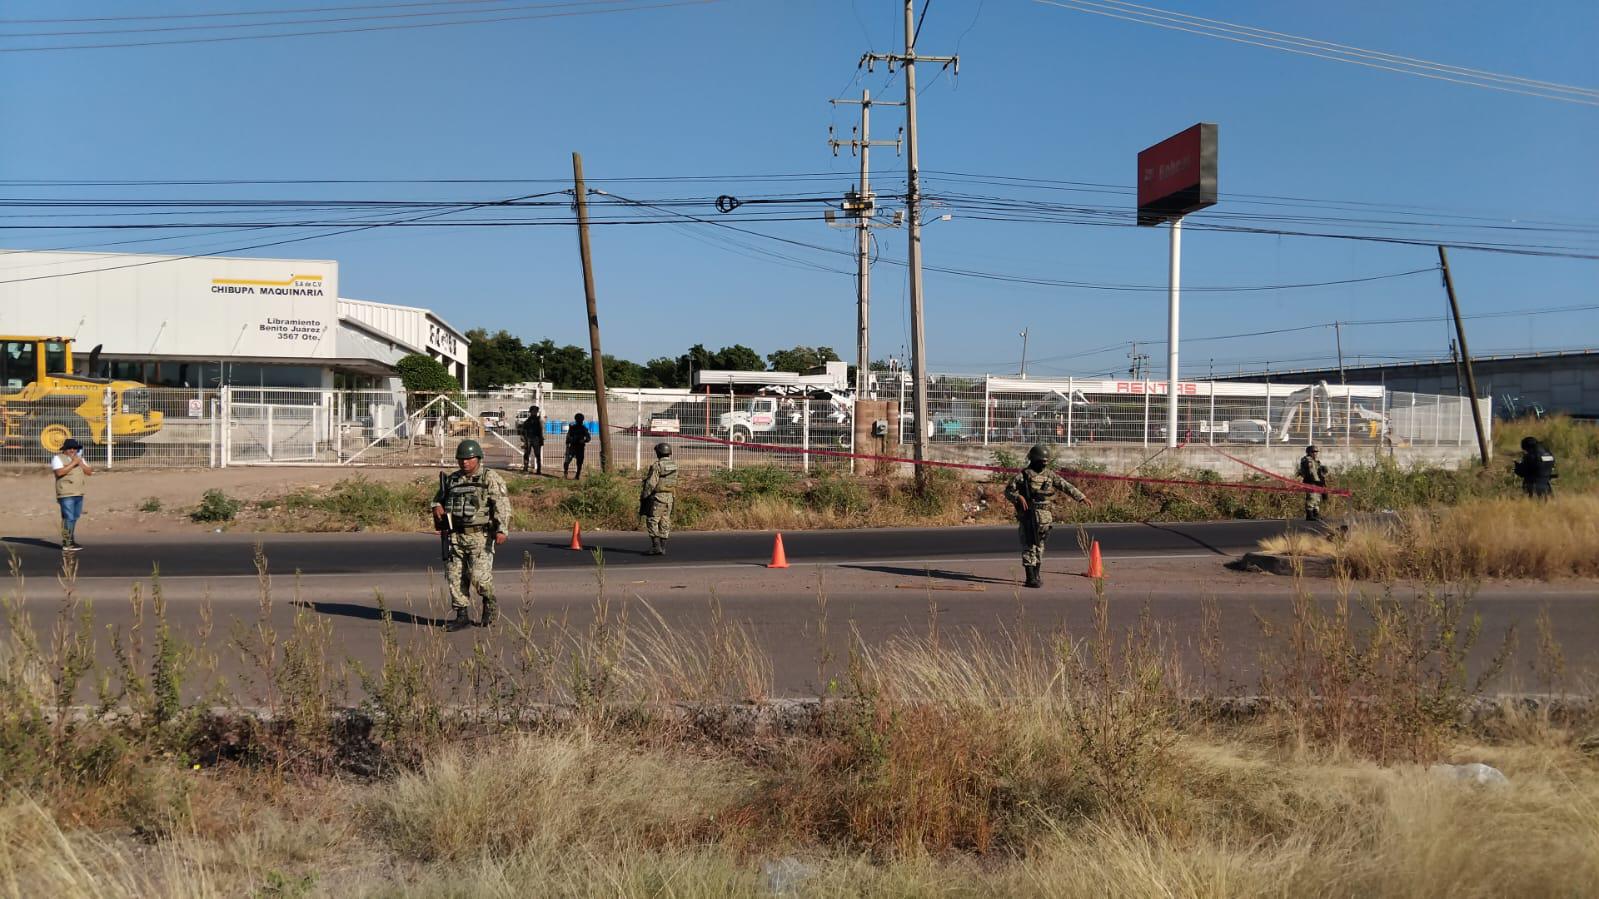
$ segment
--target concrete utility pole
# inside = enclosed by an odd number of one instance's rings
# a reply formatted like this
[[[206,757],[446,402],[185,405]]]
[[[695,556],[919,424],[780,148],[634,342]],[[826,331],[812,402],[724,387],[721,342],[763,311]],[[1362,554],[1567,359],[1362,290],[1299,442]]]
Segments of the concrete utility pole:
[[[577,212],[579,241],[588,319],[597,410],[598,426],[601,445],[601,469],[608,473],[612,470],[611,440],[595,289],[591,257],[586,196],[581,155],[575,151],[572,155],[574,175],[574,193]]]
[[[870,188],[869,150],[873,146],[894,146],[898,153],[902,139],[873,141],[870,137],[870,112],[873,105],[903,106],[903,103],[872,101],[869,90],[863,90],[861,100],[835,99],[829,101],[835,105],[860,105],[861,120],[855,137],[847,141],[832,139],[830,130],[829,143],[836,157],[841,146],[848,146],[860,159],[860,177],[857,194],[853,201],[857,233],[857,279],[858,303],[856,399],[867,399],[870,383],[870,229],[882,226],[874,224],[875,197]],[[845,214],[852,212],[850,199],[846,197]]]
[[[921,248],[921,220],[918,151],[916,132],[916,63],[920,61],[933,62],[952,67],[958,76],[958,57],[924,56],[916,54],[915,43],[914,0],[904,0],[905,54],[866,54],[862,61],[868,64],[880,60],[886,61],[891,68],[898,63],[905,69],[908,249],[909,287],[911,309],[913,399],[916,434],[913,457],[916,462],[916,477],[919,486],[925,486],[927,477],[926,466],[919,464],[927,458],[927,440],[931,422],[927,398],[927,368],[923,303]]]
[[[1341,342],[1341,321],[1335,321],[1335,339],[1337,352],[1338,364],[1341,385],[1347,384],[1344,359]]]
[[[1460,311],[1453,284],[1445,248],[1439,245],[1437,249],[1442,269],[1443,279],[1454,319],[1461,356],[1464,366],[1471,410],[1482,464],[1485,468],[1489,464],[1490,454],[1479,405],[1477,401],[1478,394]]]
[[[1027,349],[1029,332],[1029,328],[1024,328],[1019,334],[1022,340],[1022,345],[1021,358],[1019,370],[1019,375],[1021,379],[1026,379],[1026,369]]]

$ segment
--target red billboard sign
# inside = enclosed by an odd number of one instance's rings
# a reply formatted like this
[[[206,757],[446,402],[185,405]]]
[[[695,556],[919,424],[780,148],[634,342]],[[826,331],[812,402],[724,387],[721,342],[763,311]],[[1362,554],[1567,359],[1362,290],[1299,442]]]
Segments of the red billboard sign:
[[[1137,208],[1139,225],[1156,225],[1215,204],[1217,192],[1217,124],[1200,123],[1138,153]]]

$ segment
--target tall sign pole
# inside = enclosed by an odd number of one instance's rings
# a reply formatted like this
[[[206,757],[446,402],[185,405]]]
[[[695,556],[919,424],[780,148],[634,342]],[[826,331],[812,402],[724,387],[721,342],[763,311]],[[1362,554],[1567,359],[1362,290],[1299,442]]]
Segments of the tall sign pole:
[[[1144,227],[1170,222],[1168,316],[1167,447],[1178,446],[1180,381],[1179,374],[1181,226],[1182,216],[1215,204],[1217,195],[1217,125],[1200,123],[1140,152],[1138,156],[1138,193],[1137,224]]]
[[[590,248],[586,195],[581,154],[573,152],[574,192],[577,213],[580,249],[590,337],[599,434],[601,445],[601,468],[609,474],[614,463],[611,450],[611,440],[595,290]]]

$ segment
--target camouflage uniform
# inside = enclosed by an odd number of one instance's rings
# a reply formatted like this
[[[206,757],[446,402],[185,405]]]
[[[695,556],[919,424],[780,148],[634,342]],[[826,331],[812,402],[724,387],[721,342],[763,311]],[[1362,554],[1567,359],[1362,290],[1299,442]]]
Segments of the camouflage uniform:
[[[1314,448],[1307,448],[1306,454],[1300,459],[1298,471],[1302,484],[1325,488],[1328,469],[1313,452]],[[1307,520],[1318,520],[1324,493],[1320,491],[1305,491],[1305,516]]]
[[[1049,502],[1057,492],[1063,492],[1080,502],[1086,502],[1087,498],[1081,491],[1048,467],[1041,470],[1030,467],[1018,473],[1006,487],[1005,496],[1016,507],[1019,526],[1019,538],[1024,549],[1022,560],[1027,576],[1026,586],[1041,586],[1041,567],[1048,536],[1052,528],[1053,517]],[[1041,447],[1035,446],[1029,454],[1030,461],[1047,461],[1047,455]]]
[[[676,464],[670,457],[670,446],[663,443],[656,447],[657,460],[647,468],[641,487],[640,502],[640,513],[645,519],[646,531],[651,539],[651,555],[665,555],[665,543],[670,536],[675,487],[678,470]]]
[[[446,568],[452,609],[459,614],[470,607],[470,591],[475,588],[484,602],[485,620],[492,621],[491,610],[494,606],[493,561],[497,534],[506,533],[511,511],[506,484],[498,472],[480,466],[473,475],[459,470],[448,475],[434,499],[435,504],[443,506],[450,521],[446,557]]]

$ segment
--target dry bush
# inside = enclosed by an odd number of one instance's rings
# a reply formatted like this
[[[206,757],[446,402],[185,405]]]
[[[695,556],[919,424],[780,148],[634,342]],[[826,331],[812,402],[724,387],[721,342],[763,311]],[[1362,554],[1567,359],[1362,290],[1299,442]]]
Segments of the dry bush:
[[[367,822],[395,852],[422,860],[458,860],[484,856],[506,858],[518,851],[544,852],[612,848],[640,839],[659,846],[678,845],[703,829],[710,818],[731,804],[745,787],[746,778],[733,766],[675,753],[634,751],[598,739],[591,733],[579,732],[559,737],[524,736],[450,748],[418,769],[378,788],[366,811]]]
[[[1292,531],[1283,534],[1262,539],[1258,544],[1261,552],[1294,556],[1336,556],[1335,546],[1331,539],[1321,534],[1302,531]]]

